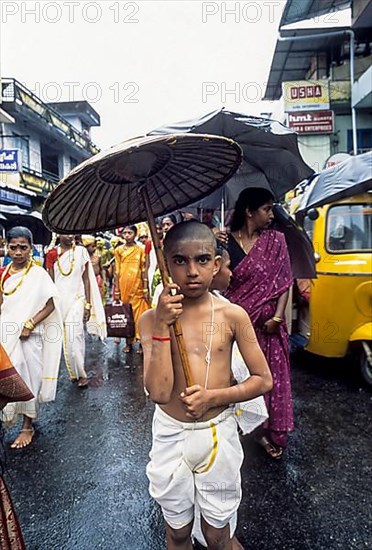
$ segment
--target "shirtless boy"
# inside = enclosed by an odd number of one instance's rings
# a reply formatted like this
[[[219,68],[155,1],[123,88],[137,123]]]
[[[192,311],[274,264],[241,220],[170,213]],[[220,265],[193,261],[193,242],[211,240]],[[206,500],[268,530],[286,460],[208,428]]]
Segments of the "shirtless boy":
[[[164,243],[165,255],[173,283],[166,286],[161,295],[156,309],[147,311],[140,319],[140,330],[144,353],[144,370],[145,386],[156,406],[153,423],[153,443],[147,472],[150,482],[150,493],[161,506],[166,523],[167,546],[169,550],[192,550],[191,536],[195,506],[200,510],[202,530],[210,550],[231,550],[238,547],[236,539],[232,539],[229,523],[238,508],[241,498],[240,470],[243,454],[237,431],[237,424],[230,405],[256,397],[270,390],[272,386],[271,374],[257,341],[248,316],[242,308],[212,296],[208,290],[220,266],[220,258],[216,256],[216,240],[210,229],[195,220],[176,224],[167,234]],[[194,383],[190,388],[186,386],[172,325],[180,317]],[[231,348],[235,340],[252,374],[244,383],[231,386]]]

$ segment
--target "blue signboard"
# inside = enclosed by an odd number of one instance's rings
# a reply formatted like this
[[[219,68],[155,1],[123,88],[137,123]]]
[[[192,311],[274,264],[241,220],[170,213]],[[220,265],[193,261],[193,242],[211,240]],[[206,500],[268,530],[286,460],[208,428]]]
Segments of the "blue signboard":
[[[0,172],[19,172],[20,167],[19,156],[19,149],[2,149],[0,152]]]
[[[25,206],[30,208],[32,204],[31,199],[31,198],[12,190],[1,188],[0,189],[0,201],[7,203],[20,205]]]

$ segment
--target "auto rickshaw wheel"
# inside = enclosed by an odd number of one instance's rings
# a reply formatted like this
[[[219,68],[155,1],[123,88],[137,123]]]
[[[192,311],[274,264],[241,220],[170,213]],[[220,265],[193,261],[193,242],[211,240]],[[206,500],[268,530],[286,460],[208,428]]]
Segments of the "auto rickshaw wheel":
[[[372,365],[370,361],[372,356],[371,349],[367,343],[363,343],[360,353],[360,364],[361,374],[364,381],[370,386],[372,386]]]

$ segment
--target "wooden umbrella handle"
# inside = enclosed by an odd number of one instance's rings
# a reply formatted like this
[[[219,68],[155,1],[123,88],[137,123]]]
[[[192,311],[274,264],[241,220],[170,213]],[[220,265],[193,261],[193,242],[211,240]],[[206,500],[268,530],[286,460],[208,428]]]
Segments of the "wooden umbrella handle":
[[[140,192],[144,201],[144,204],[153,244],[163,284],[164,285],[169,284],[171,281],[169,273],[156,229],[154,216],[152,211],[146,186],[146,184],[140,187]],[[192,375],[188,356],[186,350],[183,335],[181,322],[177,319],[173,325],[173,328],[176,341],[187,386],[188,387],[192,386],[194,383]]]

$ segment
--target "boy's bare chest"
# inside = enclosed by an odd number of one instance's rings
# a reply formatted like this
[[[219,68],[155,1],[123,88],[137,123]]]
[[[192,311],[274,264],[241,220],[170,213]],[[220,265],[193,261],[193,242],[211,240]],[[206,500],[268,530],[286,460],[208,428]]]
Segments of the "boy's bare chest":
[[[180,317],[186,350],[193,365],[205,365],[210,358],[218,362],[220,357],[230,353],[231,346],[232,332],[230,326],[219,312],[215,311],[213,317],[209,312],[203,315],[197,314],[191,315],[187,314]]]

